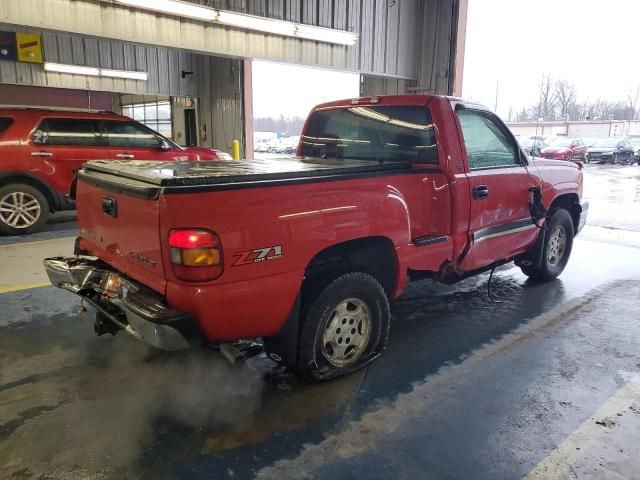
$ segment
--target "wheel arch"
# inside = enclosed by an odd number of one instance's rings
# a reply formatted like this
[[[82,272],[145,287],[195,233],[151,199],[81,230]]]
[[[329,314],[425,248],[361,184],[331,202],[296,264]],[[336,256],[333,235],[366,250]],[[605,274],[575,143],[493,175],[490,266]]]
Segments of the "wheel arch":
[[[573,222],[574,232],[577,232],[579,224],[581,211],[579,195],[572,191],[571,193],[564,193],[556,197],[549,206],[549,213],[555,209],[561,208],[567,210],[570,214]]]
[[[55,211],[59,206],[59,197],[48,183],[44,180],[26,172],[8,172],[0,174],[0,187],[3,187],[12,184],[20,183],[29,185],[39,190],[44,195],[48,202],[50,211]]]
[[[398,259],[393,242],[390,238],[383,236],[367,236],[344,241],[325,248],[317,253],[310,261],[305,270],[305,281],[319,277],[330,277],[351,271],[361,271],[369,274],[378,280],[383,287],[387,295],[391,298],[398,279]]]

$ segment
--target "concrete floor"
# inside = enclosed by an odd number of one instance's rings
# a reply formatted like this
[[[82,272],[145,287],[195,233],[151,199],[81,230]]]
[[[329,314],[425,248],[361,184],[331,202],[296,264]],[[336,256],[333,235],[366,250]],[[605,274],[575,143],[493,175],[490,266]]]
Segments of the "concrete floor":
[[[640,468],[640,325],[637,320],[640,309],[640,167],[587,165],[586,194],[592,204],[588,226],[576,240],[570,266],[556,282],[532,285],[514,266],[501,269],[494,280],[498,305],[486,298],[486,274],[451,287],[427,281],[412,283],[405,296],[394,304],[390,344],[384,355],[364,372],[323,384],[307,384],[275,369],[271,361],[259,356],[236,368],[209,351],[174,354],[153,351],[128,336],[94,337],[91,316],[78,314],[79,302],[70,294],[44,285],[46,280],[38,266],[43,256],[68,253],[76,230],[71,218],[15,247],[16,238],[0,238],[0,368],[0,478],[33,479],[180,479],[261,478],[332,479],[379,478],[490,479],[639,478]]]

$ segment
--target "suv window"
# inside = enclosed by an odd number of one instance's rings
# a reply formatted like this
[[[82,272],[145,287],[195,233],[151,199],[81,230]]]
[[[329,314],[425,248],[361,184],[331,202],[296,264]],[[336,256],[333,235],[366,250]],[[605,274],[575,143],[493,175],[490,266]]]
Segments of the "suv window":
[[[479,169],[504,166],[511,166],[519,163],[518,147],[493,118],[491,114],[464,108],[457,111],[462,129],[470,169]]]
[[[100,137],[98,134],[97,121],[89,119],[75,119],[49,118],[42,121],[38,127],[34,136],[34,142],[49,145],[97,146],[102,144]]]
[[[130,121],[102,121],[105,131],[111,146],[128,147],[160,148],[163,139],[151,130],[136,122]]]
[[[302,155],[308,157],[340,159],[373,160],[437,164],[437,150],[434,130],[429,110],[423,106],[354,106],[346,108],[337,108],[314,112],[310,118],[309,123],[302,140]]]
[[[13,119],[8,117],[0,117],[0,135],[6,131],[13,121]]]

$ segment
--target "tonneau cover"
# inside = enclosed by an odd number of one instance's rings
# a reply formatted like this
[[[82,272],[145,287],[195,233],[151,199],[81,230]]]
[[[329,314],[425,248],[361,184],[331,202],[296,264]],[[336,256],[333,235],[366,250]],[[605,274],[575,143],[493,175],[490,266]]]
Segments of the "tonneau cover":
[[[84,167],[86,173],[99,172],[140,181],[162,187],[213,185],[302,178],[321,176],[372,172],[405,170],[411,168],[411,164],[395,162],[381,163],[375,161],[322,159],[302,159],[294,157],[279,158],[262,160],[216,161],[174,162],[140,161],[105,161],[99,160],[87,162]]]

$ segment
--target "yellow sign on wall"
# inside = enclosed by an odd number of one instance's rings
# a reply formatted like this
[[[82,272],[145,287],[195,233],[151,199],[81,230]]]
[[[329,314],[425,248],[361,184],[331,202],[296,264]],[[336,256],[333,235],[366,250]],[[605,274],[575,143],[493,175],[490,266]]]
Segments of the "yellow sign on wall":
[[[19,32],[16,33],[17,53],[18,62],[43,63],[42,44],[40,34],[28,34]]]

